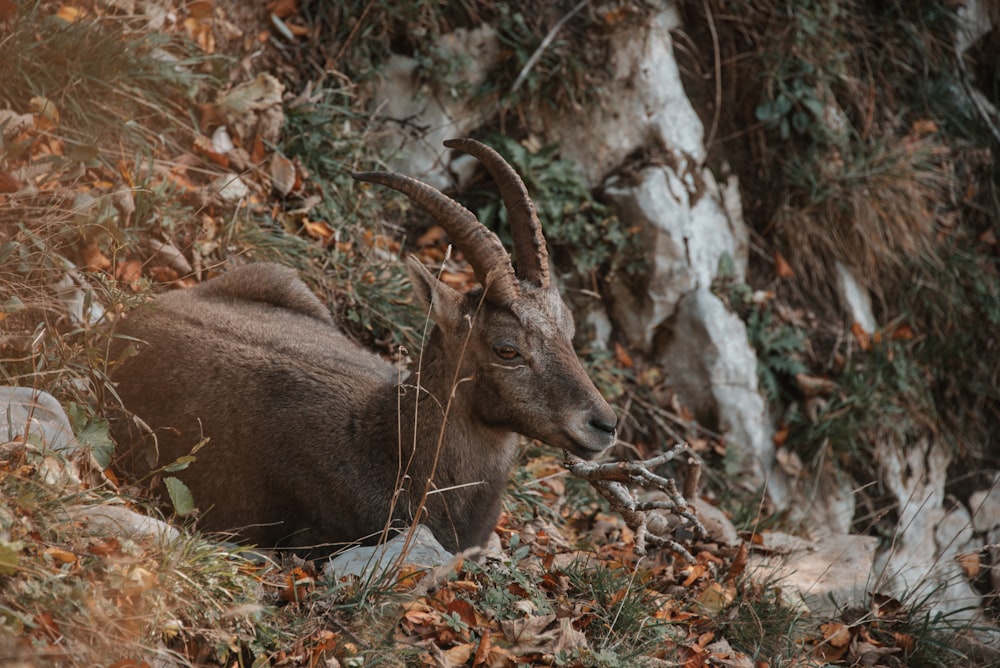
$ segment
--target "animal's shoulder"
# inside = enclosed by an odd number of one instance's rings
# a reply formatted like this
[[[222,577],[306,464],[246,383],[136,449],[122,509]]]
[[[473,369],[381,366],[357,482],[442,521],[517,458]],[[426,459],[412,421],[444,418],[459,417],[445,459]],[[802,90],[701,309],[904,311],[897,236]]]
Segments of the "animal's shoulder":
[[[231,270],[192,289],[194,294],[199,298],[209,300],[219,300],[227,302],[257,302],[288,309],[331,324],[333,321],[328,309],[302,281],[293,269],[273,263],[255,263]]]

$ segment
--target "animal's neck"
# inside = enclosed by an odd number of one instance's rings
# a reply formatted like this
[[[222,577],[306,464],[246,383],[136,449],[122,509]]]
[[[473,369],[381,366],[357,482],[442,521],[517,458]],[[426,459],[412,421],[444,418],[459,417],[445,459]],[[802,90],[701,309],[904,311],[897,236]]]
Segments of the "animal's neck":
[[[397,387],[392,387],[392,396],[384,397],[381,416],[372,416],[372,422],[382,429],[396,431],[386,441],[396,444],[395,451],[383,454],[399,472],[397,478],[407,493],[400,497],[394,514],[403,521],[410,522],[421,500],[425,501],[427,513],[421,520],[429,523],[436,536],[450,549],[459,549],[482,542],[485,538],[481,531],[491,529],[500,508],[500,499],[515,457],[517,436],[508,430],[487,426],[477,419],[471,399],[472,379],[456,374],[454,364],[426,349],[419,369]]]
[[[438,481],[443,485],[460,472],[462,476],[468,478],[476,472],[495,472],[498,463],[505,467],[509,466],[510,455],[517,438],[510,430],[488,426],[479,419],[471,398],[471,389],[475,379],[457,369],[456,365],[432,348],[426,350],[421,364],[400,388],[399,399],[401,433],[411,438],[403,445],[416,444],[415,458],[423,466],[433,466],[434,452],[439,452],[436,470],[444,475]]]

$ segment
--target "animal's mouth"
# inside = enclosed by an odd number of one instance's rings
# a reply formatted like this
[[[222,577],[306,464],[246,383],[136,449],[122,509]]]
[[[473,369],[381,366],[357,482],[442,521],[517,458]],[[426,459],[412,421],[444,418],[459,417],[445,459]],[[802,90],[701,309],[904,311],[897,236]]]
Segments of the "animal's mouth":
[[[564,440],[563,448],[576,456],[588,461],[595,458],[615,443],[617,434],[616,430],[596,429],[588,427],[585,434],[581,434],[568,430],[563,432]]]

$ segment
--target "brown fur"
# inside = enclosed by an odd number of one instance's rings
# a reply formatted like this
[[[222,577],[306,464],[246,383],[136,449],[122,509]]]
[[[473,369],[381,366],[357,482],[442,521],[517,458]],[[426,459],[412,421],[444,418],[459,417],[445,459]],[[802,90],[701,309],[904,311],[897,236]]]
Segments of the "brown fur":
[[[126,344],[139,347],[113,374],[123,406],[156,431],[159,453],[156,463],[146,462],[135,422],[125,421],[117,431],[119,443],[135,445],[120,462],[135,475],[185,456],[203,437],[209,440],[196,454],[196,461],[177,475],[188,485],[201,512],[200,526],[206,530],[236,531],[243,540],[265,546],[317,546],[375,540],[390,520],[397,526],[425,522],[445,547],[454,551],[485,543],[498,517],[503,489],[516,453],[517,433],[590,457],[613,443],[615,415],[588,378],[571,347],[572,317],[554,289],[521,282],[519,298],[509,304],[483,300],[480,291],[464,296],[434,278],[419,262],[410,261],[414,287],[435,323],[416,369],[408,378],[389,363],[352,343],[335,328],[326,309],[290,269],[272,264],[250,264],[191,289],[167,293],[128,315],[118,327],[119,352]],[[496,351],[509,345],[521,352],[516,360],[504,360]],[[430,491],[422,515],[415,516],[426,486]]]

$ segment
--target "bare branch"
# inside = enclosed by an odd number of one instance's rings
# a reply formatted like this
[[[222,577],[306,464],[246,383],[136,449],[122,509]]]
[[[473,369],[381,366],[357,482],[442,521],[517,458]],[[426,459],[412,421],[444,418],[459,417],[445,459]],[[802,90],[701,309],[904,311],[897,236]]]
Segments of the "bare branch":
[[[566,468],[575,476],[587,481],[610,502],[612,509],[619,513],[635,534],[635,553],[641,555],[646,554],[647,545],[666,548],[677,553],[690,562],[695,559],[685,547],[667,535],[672,529],[657,511],[665,511],[675,514],[685,521],[688,529],[698,538],[703,538],[708,534],[678,489],[676,480],[655,474],[654,469],[683,455],[687,455],[688,474],[685,483],[685,491],[692,496],[696,493],[700,470],[700,461],[685,443],[681,443],[659,456],[643,461],[622,461],[602,463],[588,462],[567,452],[564,461]],[[667,495],[667,500],[640,501],[632,487],[657,489]]]

